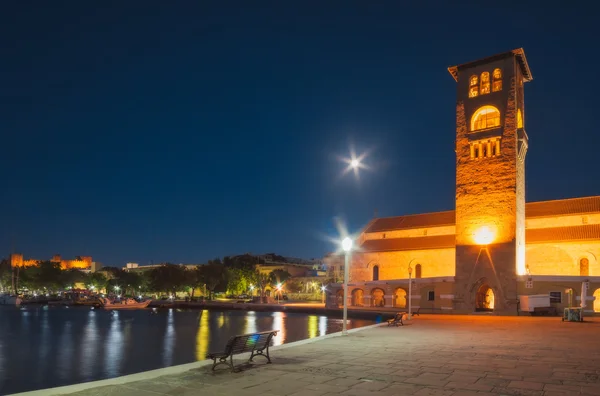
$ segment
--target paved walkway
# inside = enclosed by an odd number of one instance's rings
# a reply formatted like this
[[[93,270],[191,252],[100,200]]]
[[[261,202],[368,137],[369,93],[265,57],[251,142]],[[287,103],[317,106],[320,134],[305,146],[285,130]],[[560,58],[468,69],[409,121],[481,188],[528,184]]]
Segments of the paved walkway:
[[[212,375],[209,366],[179,374],[119,385],[91,389],[72,394],[86,396],[114,395],[125,396],[150,395],[238,395],[292,395],[296,396],[311,395],[422,395],[459,396],[508,395],[600,395],[600,317],[585,323],[562,323],[560,318],[502,317],[478,316],[446,316],[422,315],[403,327],[395,328],[379,327],[353,333],[346,337],[335,337],[271,352],[274,364],[249,367],[241,373],[231,373],[226,369]]]

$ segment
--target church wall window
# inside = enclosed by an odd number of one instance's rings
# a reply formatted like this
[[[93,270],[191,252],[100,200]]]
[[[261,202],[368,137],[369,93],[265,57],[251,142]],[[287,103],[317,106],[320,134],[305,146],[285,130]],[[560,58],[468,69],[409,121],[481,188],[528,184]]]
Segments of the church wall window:
[[[502,89],[502,73],[500,69],[496,68],[493,72],[493,84],[492,88],[493,92],[501,91]]]
[[[481,73],[480,94],[482,95],[491,93],[490,92],[490,76],[489,72],[483,72],[484,73]]]
[[[433,291],[428,291],[428,301],[434,301],[435,299],[435,292]]]
[[[479,93],[478,80],[478,76],[474,75],[470,77],[469,94],[469,98],[476,97],[477,97]]]
[[[523,122],[522,113],[520,109],[518,109],[517,112],[517,128],[523,128]]]
[[[487,105],[481,107],[475,111],[471,119],[471,131],[483,130],[500,126],[500,113],[498,109],[493,106]]]
[[[376,264],[373,268],[373,281],[375,281],[379,280],[379,266],[377,265]]]

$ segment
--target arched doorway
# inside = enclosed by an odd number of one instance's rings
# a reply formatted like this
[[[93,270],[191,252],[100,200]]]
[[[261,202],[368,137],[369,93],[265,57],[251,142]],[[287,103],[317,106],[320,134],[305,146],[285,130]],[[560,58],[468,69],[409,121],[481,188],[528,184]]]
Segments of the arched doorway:
[[[376,288],[371,291],[371,306],[376,307],[381,307],[385,306],[385,293],[382,289]]]
[[[595,298],[594,302],[593,303],[593,308],[594,312],[600,312],[600,288],[598,289],[596,289],[593,295]]]
[[[343,307],[344,290],[343,289],[338,290],[336,294],[336,302],[338,307]]]
[[[397,288],[394,293],[394,307],[401,308],[406,308],[407,304],[407,294],[405,290],[401,288]]]
[[[363,301],[364,293],[362,289],[356,289],[354,290],[353,290],[351,296],[352,294],[351,305],[354,306],[363,306]]]
[[[482,284],[477,291],[476,298],[476,311],[481,312],[490,312],[494,310],[495,300],[494,292],[491,287],[486,284]]]
[[[376,265],[374,266],[373,267],[373,281],[375,281],[379,280],[379,267],[380,266]]]
[[[580,261],[580,276],[589,276],[589,260],[586,258],[582,258]]]

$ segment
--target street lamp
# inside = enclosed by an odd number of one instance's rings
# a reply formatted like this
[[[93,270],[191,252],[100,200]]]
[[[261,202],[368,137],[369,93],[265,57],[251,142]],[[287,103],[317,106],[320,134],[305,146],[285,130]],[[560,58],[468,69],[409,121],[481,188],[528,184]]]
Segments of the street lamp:
[[[358,168],[360,164],[360,161],[357,159],[352,159],[350,162],[350,166],[354,169]]]
[[[347,317],[348,289],[349,267],[351,251],[353,242],[351,238],[347,237],[342,240],[342,248],[345,253],[344,281],[343,286],[343,299],[344,297],[343,306],[343,320],[342,335],[347,335]]]
[[[412,290],[412,268],[409,262],[408,270],[409,278],[409,282],[408,301],[408,320],[411,320],[412,314],[411,304]]]
[[[324,286],[321,287],[322,295],[322,302],[324,305],[325,301],[325,293],[326,287]]]
[[[251,296],[255,295],[254,294],[253,292],[255,287],[253,286],[255,285],[250,285]]]
[[[281,283],[278,283],[277,286],[277,302],[279,305],[280,301],[281,287],[282,287]]]

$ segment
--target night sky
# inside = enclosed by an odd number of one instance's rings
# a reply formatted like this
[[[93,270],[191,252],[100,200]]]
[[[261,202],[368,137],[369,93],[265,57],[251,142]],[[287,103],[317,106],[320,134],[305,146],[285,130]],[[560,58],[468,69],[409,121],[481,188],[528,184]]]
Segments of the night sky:
[[[599,103],[597,38],[600,34],[596,13],[586,9],[533,7],[522,1],[501,10],[496,3],[368,1],[107,1],[18,1],[0,3],[0,129],[2,136],[0,257],[15,251],[40,260],[58,252],[67,258],[87,254],[106,265],[159,262],[198,263],[223,255],[272,252],[302,258],[320,257],[335,248],[323,235],[335,236],[334,217],[344,218],[354,232],[375,215],[388,216],[454,209],[455,83],[446,68],[523,46],[535,80],[525,86],[525,101],[530,147],[527,158],[527,201],[534,201],[600,194],[598,149],[600,142],[596,113]],[[336,156],[347,156],[352,144],[358,153],[371,150],[365,162],[372,167],[357,180],[350,174],[340,177],[344,166]]]

